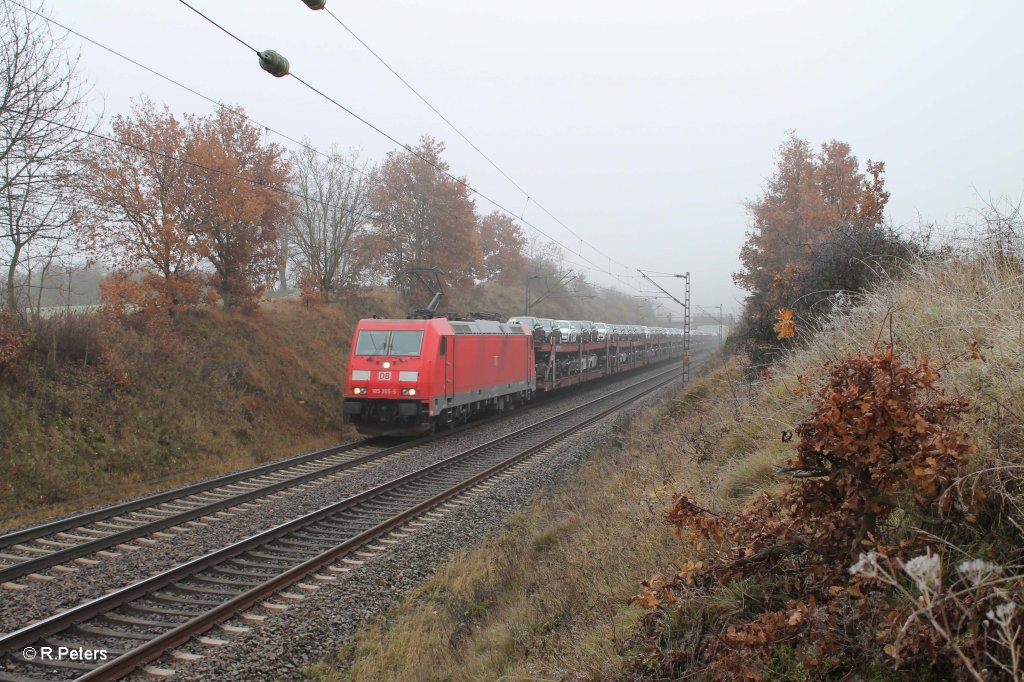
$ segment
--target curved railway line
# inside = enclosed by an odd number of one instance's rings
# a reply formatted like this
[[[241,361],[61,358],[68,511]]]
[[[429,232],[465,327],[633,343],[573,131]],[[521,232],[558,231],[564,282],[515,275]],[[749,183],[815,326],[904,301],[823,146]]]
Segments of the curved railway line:
[[[255,535],[0,637],[0,681],[51,679],[110,679],[124,676],[259,602],[273,610],[272,598],[286,601],[299,596],[286,590],[311,590],[317,587],[303,582],[331,581],[331,572],[348,571],[362,553],[380,550],[405,536],[399,531],[420,516],[461,502],[457,498],[549,449],[568,436],[681,377],[681,370],[674,368],[574,407],[526,428],[469,449]],[[239,496],[253,495],[270,487],[300,485],[297,478],[329,475],[326,470],[344,470],[423,443],[433,437],[367,453],[365,441],[308,455],[300,462],[286,460],[279,469],[241,471],[245,478],[219,485],[224,488],[268,475],[276,481],[220,499],[206,490],[188,494],[200,496],[193,510],[173,510],[177,514],[209,515],[211,505],[235,506]],[[89,652],[107,651],[107,660],[45,661],[25,656],[25,648],[63,647]],[[180,525],[167,519],[150,519],[122,532],[144,535],[147,524]],[[107,517],[115,521],[132,512],[121,511]],[[82,551],[87,543],[81,544],[64,550]],[[158,495],[129,504],[145,503]]]

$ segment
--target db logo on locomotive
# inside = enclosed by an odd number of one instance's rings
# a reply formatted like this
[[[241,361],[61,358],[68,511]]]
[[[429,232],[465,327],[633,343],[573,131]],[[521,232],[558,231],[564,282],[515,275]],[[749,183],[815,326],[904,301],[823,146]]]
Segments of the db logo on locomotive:
[[[378,381],[392,381],[392,371],[378,371]]]

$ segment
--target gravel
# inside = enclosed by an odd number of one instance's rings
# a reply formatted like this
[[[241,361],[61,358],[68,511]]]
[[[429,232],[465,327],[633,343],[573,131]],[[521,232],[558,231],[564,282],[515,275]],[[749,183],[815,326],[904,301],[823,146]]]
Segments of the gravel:
[[[502,528],[511,515],[528,504],[532,498],[561,484],[579,464],[613,436],[621,422],[678,387],[677,383],[628,407],[616,417],[600,422],[566,439],[551,457],[535,459],[485,494],[476,494],[470,503],[446,512],[440,521],[425,526],[351,572],[334,574],[338,577],[280,614],[257,606],[250,612],[268,617],[259,624],[238,617],[228,624],[252,629],[248,633],[228,635],[216,628],[207,635],[228,640],[226,645],[211,647],[192,642],[178,650],[204,657],[188,663],[166,657],[153,663],[158,667],[175,669],[175,679],[251,680],[256,679],[295,679],[301,668],[331,658],[361,626],[402,601],[406,593],[437,572],[453,555],[473,547]],[[128,679],[149,679],[141,672]]]
[[[254,612],[267,613],[268,619],[257,626],[237,618],[235,624],[254,628],[244,636],[232,635],[229,643],[219,648],[188,644],[182,650],[205,655],[197,664],[164,661],[161,665],[179,670],[178,679],[249,679],[256,677],[295,677],[295,669],[330,655],[360,624],[383,611],[438,568],[447,559],[493,532],[533,495],[562,481],[571,468],[606,440],[622,415],[590,427],[565,440],[554,456],[532,463],[471,504],[446,513],[441,521],[422,528],[381,555],[312,594],[283,614],[257,607]],[[3,590],[0,602],[0,632],[8,632],[129,583],[154,574],[444,458],[573,407],[592,395],[590,386],[512,414],[505,419],[452,435],[385,461],[368,464],[325,483],[253,503],[249,508],[230,509],[230,515],[187,525],[155,545],[135,544],[135,551],[121,551],[92,565],[75,564],[76,573],[62,573],[52,568],[44,573],[48,580],[21,579],[24,590]],[[648,376],[655,370],[599,383],[603,387]],[[620,414],[633,413],[654,398],[647,397]],[[226,637],[213,631],[209,636]]]

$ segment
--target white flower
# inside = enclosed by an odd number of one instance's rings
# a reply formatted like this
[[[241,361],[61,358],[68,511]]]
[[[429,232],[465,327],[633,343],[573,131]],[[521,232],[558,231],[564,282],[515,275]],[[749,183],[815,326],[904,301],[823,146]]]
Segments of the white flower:
[[[880,568],[878,562],[879,554],[873,551],[866,553],[862,553],[857,562],[848,568],[850,575],[857,575],[867,578],[877,578]]]
[[[976,587],[992,577],[1001,575],[1003,569],[999,566],[981,559],[976,559],[960,563],[957,568],[959,572],[971,582]]]
[[[941,580],[941,566],[939,556],[930,553],[910,559],[904,563],[903,569],[921,591],[938,588]]]
[[[986,617],[991,621],[993,621],[1003,626],[1007,626],[1013,617],[1017,608],[1017,603],[1010,601],[999,605],[986,613]]]

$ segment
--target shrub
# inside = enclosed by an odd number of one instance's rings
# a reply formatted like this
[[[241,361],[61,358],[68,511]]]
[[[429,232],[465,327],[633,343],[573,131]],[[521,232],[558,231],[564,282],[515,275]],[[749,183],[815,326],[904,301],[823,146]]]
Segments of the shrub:
[[[860,579],[851,576],[847,567],[867,548],[897,559],[923,545],[917,538],[886,545],[892,526],[905,517],[970,520],[972,500],[948,493],[972,449],[966,433],[950,428],[969,406],[963,397],[946,398],[938,388],[939,369],[925,357],[900,358],[890,344],[884,351],[849,356],[827,366],[828,381],[814,392],[801,377],[799,391],[815,396],[813,414],[781,438],[800,436],[795,458],[780,468],[794,479],[782,491],[764,494],[743,512],[718,514],[701,506],[690,494],[676,494],[666,516],[678,536],[690,542],[701,560],[687,560],[672,579],[652,578],[634,602],[654,611],[655,629],[666,627],[677,607],[708,591],[742,585],[743,605],[683,647],[649,650],[642,664],[656,664],[665,672],[715,679],[762,679],[777,665],[776,646],[785,643],[799,667],[813,675],[849,672],[852,665],[878,657],[870,634],[902,613],[878,592],[863,594]],[[954,667],[953,655],[940,647],[929,663]]]

